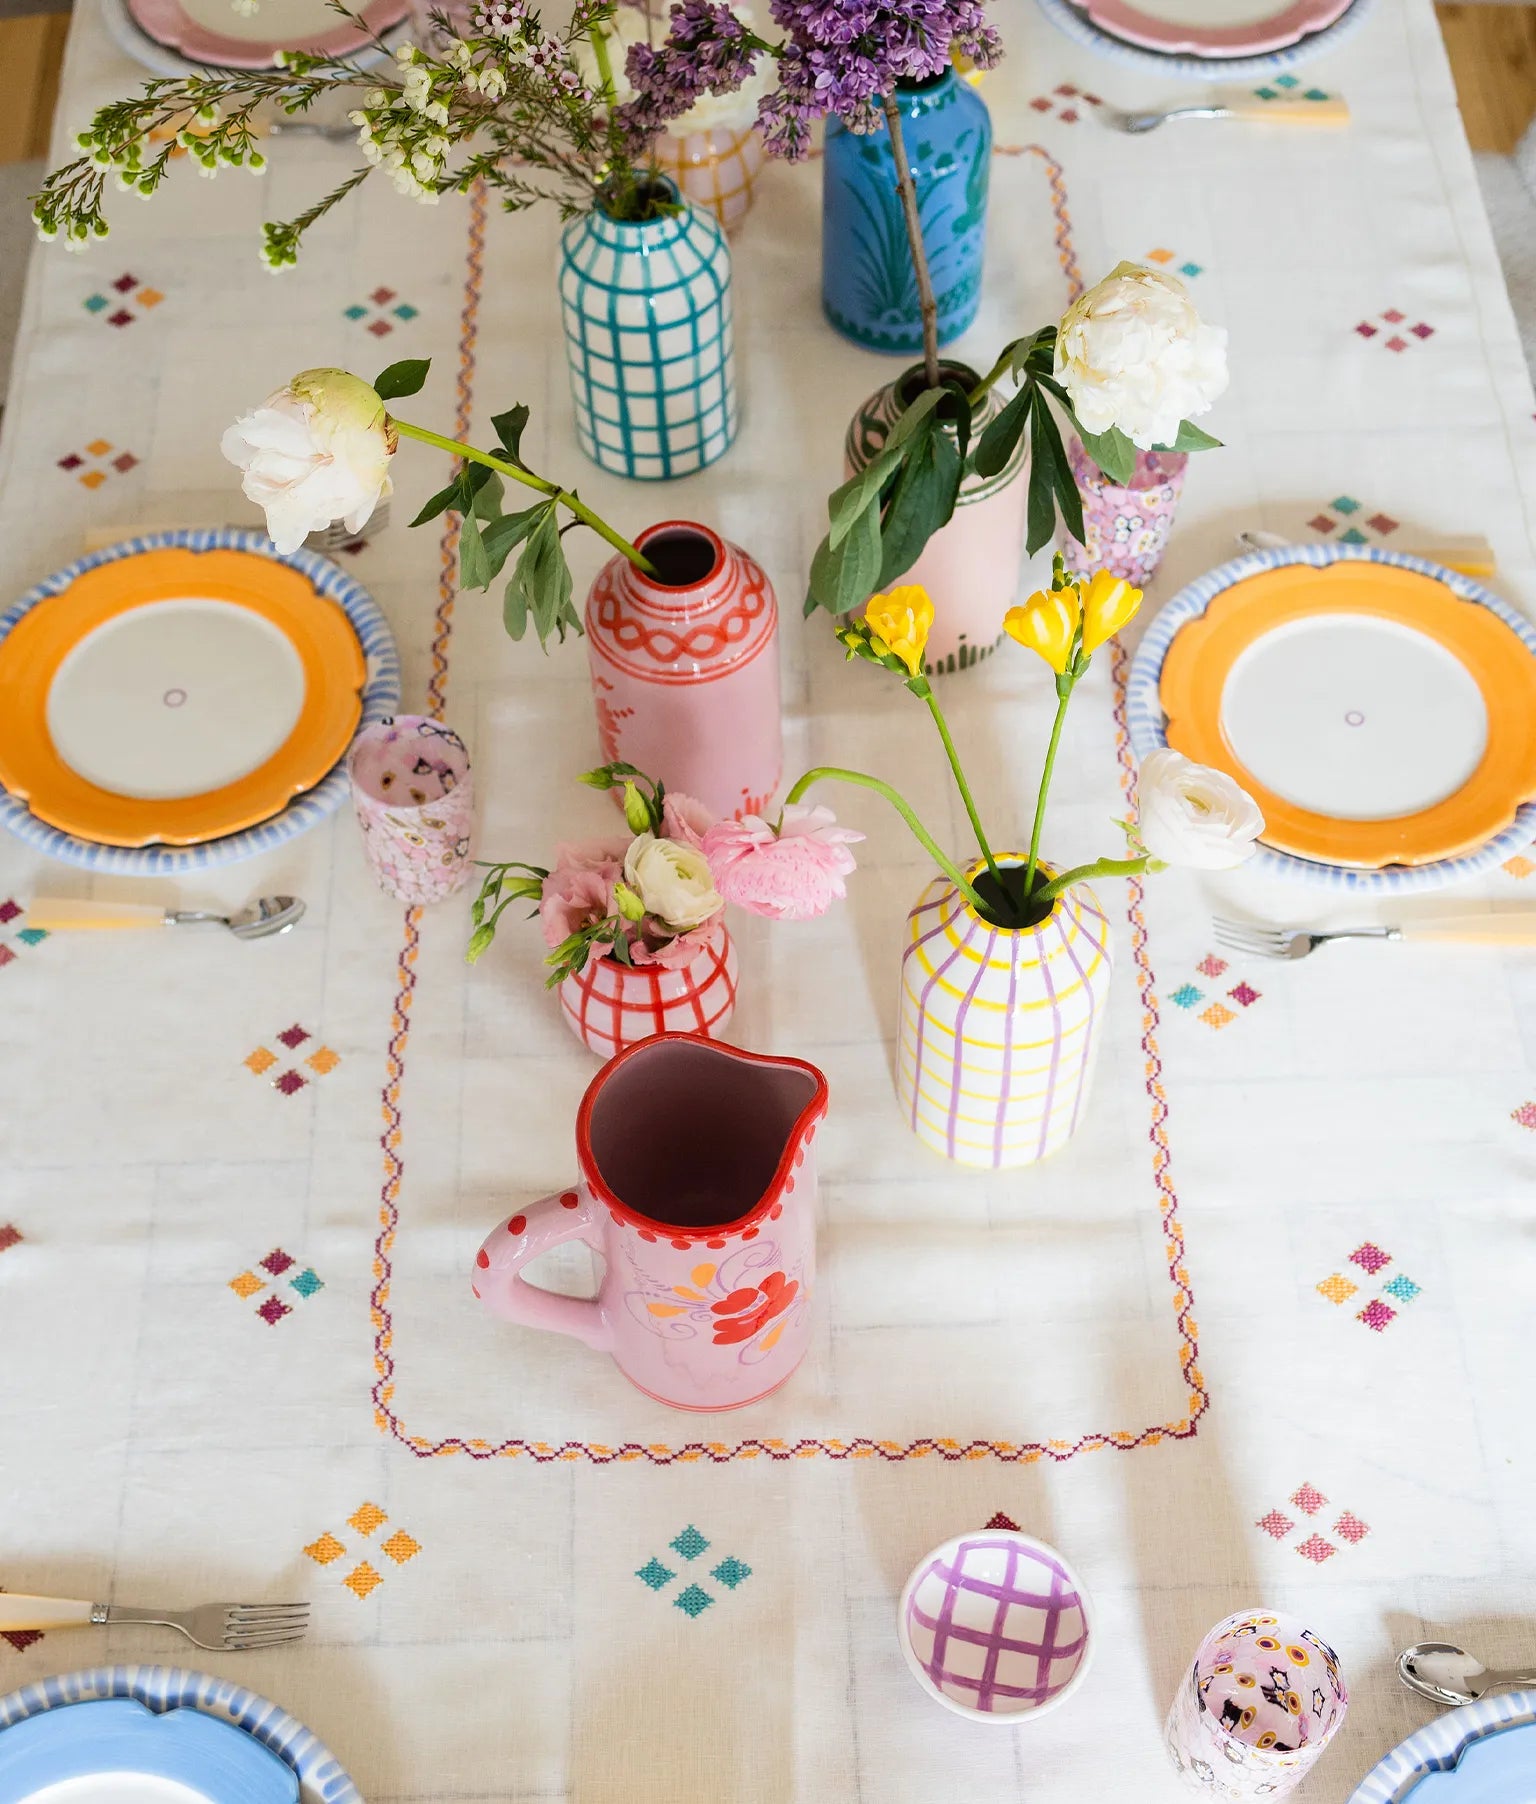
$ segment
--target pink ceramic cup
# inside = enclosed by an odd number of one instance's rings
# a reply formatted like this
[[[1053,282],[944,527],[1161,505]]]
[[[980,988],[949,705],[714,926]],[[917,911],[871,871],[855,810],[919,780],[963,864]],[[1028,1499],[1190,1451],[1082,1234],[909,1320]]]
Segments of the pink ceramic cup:
[[[790,1377],[809,1344],[817,1183],[811,1141],[827,1107],[826,1078],[809,1063],[750,1053],[690,1034],[661,1034],[612,1058],[590,1085],[579,1109],[576,1133],[579,1176],[572,1184],[515,1213],[488,1237],[476,1256],[473,1293],[494,1312],[522,1325],[568,1334],[609,1355],[632,1383],[656,1400],[684,1410],[713,1411],[740,1407],[765,1397]],[[604,1275],[593,1299],[578,1299],[539,1288],[521,1276],[524,1265],[557,1245],[579,1238],[601,1255]]]
[[[401,715],[379,721],[358,735],[349,758],[352,797],[368,863],[381,889],[411,905],[439,901],[457,890],[471,874],[470,847],[473,813],[473,793],[469,757],[461,737],[435,720],[418,715]]]

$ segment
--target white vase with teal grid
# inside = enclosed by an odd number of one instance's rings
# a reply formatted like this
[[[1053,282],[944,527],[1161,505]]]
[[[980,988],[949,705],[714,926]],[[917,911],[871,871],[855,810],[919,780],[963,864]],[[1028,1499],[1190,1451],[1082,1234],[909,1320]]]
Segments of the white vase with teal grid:
[[[713,462],[727,450],[737,431],[738,408],[734,376],[730,249],[714,216],[685,201],[677,213],[645,221],[620,221],[596,209],[569,222],[562,235],[559,288],[578,439],[584,451],[604,470],[639,479],[663,480],[686,475]]]

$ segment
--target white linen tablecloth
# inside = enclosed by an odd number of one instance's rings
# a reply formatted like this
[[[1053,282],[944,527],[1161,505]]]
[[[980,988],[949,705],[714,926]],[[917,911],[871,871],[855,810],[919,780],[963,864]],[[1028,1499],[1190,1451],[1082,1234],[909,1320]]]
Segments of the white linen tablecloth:
[[[1200,1634],[1239,1606],[1294,1609],[1339,1649],[1353,1699],[1346,1727],[1302,1796],[1337,1800],[1426,1713],[1391,1676],[1395,1649],[1433,1633],[1507,1664],[1530,1656],[1536,1597],[1530,1300],[1536,1293],[1536,960],[1513,951],[1408,945],[1335,952],[1294,967],[1215,957],[1209,915],[1224,902],[1312,917],[1333,899],[1244,877],[1103,885],[1118,957],[1109,1036],[1087,1125],[1051,1165],[991,1179],[953,1171],[905,1133],[890,1088],[900,926],[927,874],[919,851],[873,797],[826,796],[867,838],[847,905],[815,925],[739,924],[744,986],[733,1038],[818,1062],[833,1094],[820,1145],[822,1266],[812,1358],[779,1397],[733,1417],[688,1418],[648,1403],[582,1346],[492,1322],[468,1295],[474,1247],[499,1217],[571,1176],[574,1107],[593,1070],[542,991],[537,931],[510,921],[478,969],[463,966],[467,898],[411,915],[373,889],[347,817],[253,863],[172,885],[89,877],[0,843],[0,1229],[0,1584],[12,1590],[142,1601],[309,1596],[313,1635],[275,1656],[203,1656],[144,1630],[0,1639],[0,1689],[103,1658],[177,1660],[227,1674],[284,1704],[327,1740],[373,1804],[402,1800],[1088,1800],[1180,1796],[1159,1745],[1162,1713]],[[838,341],[819,317],[819,170],[771,168],[736,248],[742,438],[715,469],[663,490],[603,478],[575,450],[558,347],[551,216],[475,223],[468,205],[418,209],[380,186],[316,231],[298,270],[274,281],[257,264],[259,221],[289,215],[353,164],[345,145],[278,142],[265,177],[178,175],[155,205],[117,202],[113,236],[82,259],[36,253],[4,436],[0,550],[9,595],[77,555],[90,529],[250,519],[216,447],[223,425],[301,366],[436,358],[413,418],[473,430],[517,399],[535,409],[524,451],[631,533],[656,518],[697,516],[753,550],[780,588],[789,772],[815,761],[879,768],[961,849],[963,821],[922,709],[798,615],[847,416],[893,366]],[[963,346],[977,361],[1065,306],[1064,243],[1090,282],[1121,258],[1160,257],[1231,334],[1232,389],[1210,422],[1228,447],[1193,464],[1178,534],[1147,609],[1228,553],[1238,527],[1402,543],[1486,534],[1508,600],[1536,605],[1534,406],[1428,0],[1404,0],[1307,76],[1350,100],[1348,132],[1197,124],[1124,139],[1096,110],[1202,98],[1087,58],[1019,3],[999,7],[1011,54],[984,89],[997,126],[985,307]],[[451,542],[404,525],[443,467],[410,446],[389,531],[345,562],[387,609],[403,653],[405,706],[438,702],[474,752],[482,857],[535,857],[612,817],[573,777],[597,757],[582,650],[507,643],[496,596],[453,596]],[[1063,1549],[1096,1605],[1096,1667],[1071,1705],[1017,1733],[953,1719],[916,1691],[894,1639],[895,1597],[919,1554],[1000,1512]],[[1022,835],[1051,708],[1044,669],[1011,646],[944,692],[997,839]],[[39,892],[209,905],[283,890],[310,902],[297,932],[252,946],[220,934],[29,936],[24,905]],[[1074,862],[1112,843],[1126,767],[1114,672],[1101,657],[1069,722],[1047,849]],[[137,81],[86,4],[76,14],[56,140]],[[1516,859],[1464,895],[1536,900],[1536,864]],[[570,539],[586,581],[597,542]]]

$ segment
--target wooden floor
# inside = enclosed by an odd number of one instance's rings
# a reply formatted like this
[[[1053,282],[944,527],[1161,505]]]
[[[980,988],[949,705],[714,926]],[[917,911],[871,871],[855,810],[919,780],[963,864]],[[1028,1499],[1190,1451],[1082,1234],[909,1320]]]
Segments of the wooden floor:
[[[1462,111],[1473,148],[1508,154],[1536,112],[1536,5],[1447,3],[1436,6],[1455,74]],[[0,163],[39,158],[47,155],[48,135],[57,94],[58,74],[68,27],[67,13],[0,19]]]

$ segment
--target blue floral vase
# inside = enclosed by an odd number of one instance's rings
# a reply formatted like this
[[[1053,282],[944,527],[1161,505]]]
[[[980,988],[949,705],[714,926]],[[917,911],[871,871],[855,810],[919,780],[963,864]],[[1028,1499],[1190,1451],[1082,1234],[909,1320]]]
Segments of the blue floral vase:
[[[871,349],[911,355],[923,349],[919,300],[886,124],[870,135],[853,134],[833,116],[827,122],[823,188],[823,306],[830,323],[844,335]],[[924,244],[937,303],[940,344],[953,340],[972,323],[980,303],[992,131],[988,111],[980,96],[951,69],[927,82],[897,87],[904,145],[913,175]]]
[[[683,200],[677,213],[641,222],[616,220],[597,208],[568,222],[562,234],[559,280],[564,332],[578,440],[586,454],[607,471],[634,478],[660,480],[686,475],[713,462],[730,446],[739,424],[734,373],[730,249],[714,216]]]

